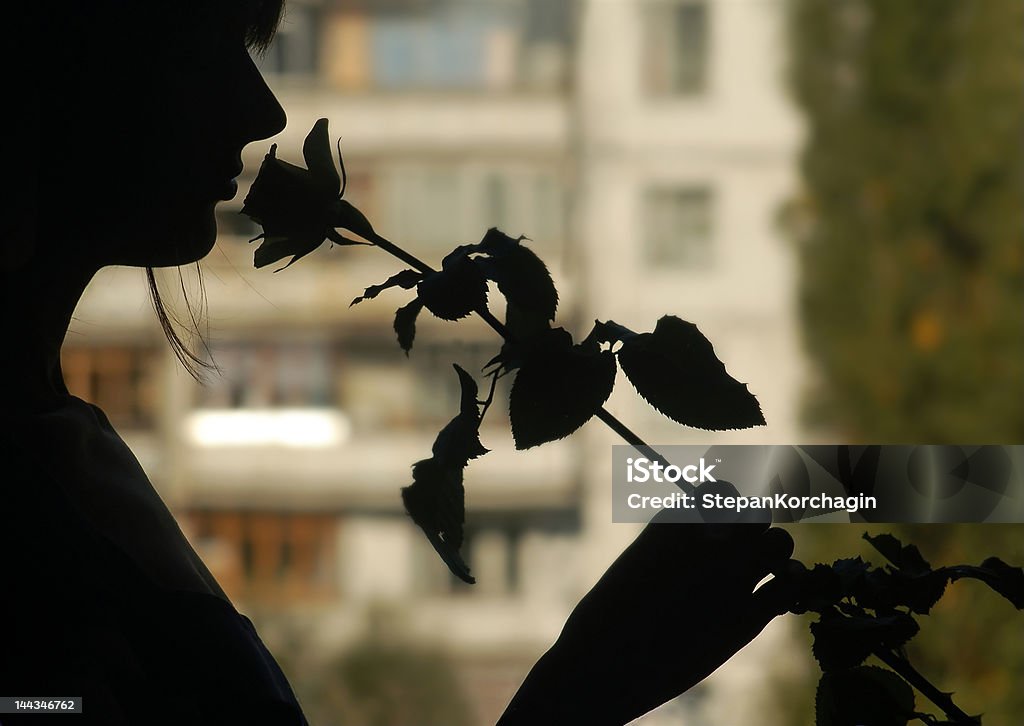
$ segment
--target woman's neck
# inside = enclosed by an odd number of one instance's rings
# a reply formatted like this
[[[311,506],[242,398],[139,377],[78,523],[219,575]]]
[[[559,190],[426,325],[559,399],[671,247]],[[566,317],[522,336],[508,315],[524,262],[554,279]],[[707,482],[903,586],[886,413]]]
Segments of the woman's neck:
[[[57,252],[61,247],[36,244],[31,259],[14,269],[5,271],[4,331],[9,341],[8,352],[4,356],[6,390],[2,395],[7,412],[37,412],[51,409],[68,397],[60,362],[60,351],[74,311],[86,287],[95,273],[93,266]],[[55,259],[47,259],[46,250],[52,251]]]

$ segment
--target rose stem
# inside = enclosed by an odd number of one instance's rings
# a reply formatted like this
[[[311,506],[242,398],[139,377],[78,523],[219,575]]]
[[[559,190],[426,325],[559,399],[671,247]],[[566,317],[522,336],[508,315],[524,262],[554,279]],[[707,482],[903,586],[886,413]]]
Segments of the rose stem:
[[[969,726],[977,723],[977,721],[957,707],[950,695],[941,691],[924,676],[914,668],[910,662],[891,651],[880,648],[872,653],[887,665],[941,709],[955,723]]]
[[[603,407],[600,407],[595,415],[626,442],[651,459],[667,467],[670,463],[634,432]],[[375,245],[423,273],[432,273],[437,272],[432,267],[380,235],[375,233],[369,238]],[[507,327],[490,312],[486,307],[482,306],[474,311],[506,341],[512,341]],[[696,490],[681,479],[677,484],[691,494]]]

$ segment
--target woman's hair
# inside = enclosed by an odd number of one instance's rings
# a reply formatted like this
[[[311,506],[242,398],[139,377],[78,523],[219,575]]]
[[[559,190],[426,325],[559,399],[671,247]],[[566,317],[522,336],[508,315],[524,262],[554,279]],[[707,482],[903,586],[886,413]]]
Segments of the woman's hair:
[[[174,325],[184,326],[183,321],[167,309],[161,296],[153,267],[146,267],[146,275],[150,297],[161,328],[174,354],[186,371],[197,381],[202,381],[204,371],[217,369],[208,345],[200,329],[199,318],[203,316],[197,313],[190,302],[181,276],[182,299],[188,311],[189,326],[193,331],[194,338],[200,343],[205,355],[195,352],[182,338]],[[272,41],[283,14],[285,0],[241,0],[246,14],[245,42],[250,51],[262,56]],[[197,262],[197,270],[201,296],[205,299],[201,270]]]
[[[192,329],[194,338],[200,343],[205,355],[198,354],[185,342],[177,331],[175,325],[185,327],[185,323],[176,315],[167,309],[160,293],[154,268],[146,267],[146,273],[150,297],[161,328],[173,352],[186,371],[197,381],[202,382],[204,371],[217,369],[207,342],[200,328],[199,318],[204,317],[194,309],[185,289],[184,281],[179,272],[179,278],[181,282],[182,298],[188,312],[188,326]],[[205,307],[205,288],[203,287],[201,271],[197,262],[197,270],[200,287],[200,293],[204,301],[201,307]]]
[[[246,46],[252,51],[261,54],[266,51],[273,39],[284,12],[284,0],[247,0]]]

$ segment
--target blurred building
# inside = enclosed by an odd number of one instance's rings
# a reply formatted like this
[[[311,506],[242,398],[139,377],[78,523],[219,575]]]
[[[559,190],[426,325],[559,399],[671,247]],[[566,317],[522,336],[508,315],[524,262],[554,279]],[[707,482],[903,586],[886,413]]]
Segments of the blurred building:
[[[682,429],[646,407],[622,378],[608,408],[652,443],[795,441],[800,359],[796,351],[792,264],[774,224],[776,209],[792,188],[799,128],[781,88],[782,20],[779,3],[729,0],[389,0],[291,0],[276,42],[260,63],[290,118],[278,155],[299,162],[302,138],[318,117],[327,117],[343,144],[348,198],[368,215],[379,232],[434,265],[456,244],[477,241],[490,226],[524,236],[553,271],[561,294],[558,323],[583,335],[596,317],[648,331],[665,312],[693,321],[708,335],[732,374],[757,393],[770,425],[754,431],[713,434]],[[376,249],[325,247],[281,274],[252,269],[254,226],[237,211],[270,141],[251,145],[238,198],[221,206],[219,245],[203,263],[209,348],[221,372],[200,388],[178,367],[156,328],[139,271],[108,269],[91,286],[64,349],[65,372],[73,392],[100,405],[125,437],[225,588],[280,653],[296,642],[303,647],[281,658],[297,672],[318,667],[372,631],[445,649],[453,660],[479,723],[492,723],[530,666],[557,634],[569,610],[637,530],[610,522],[610,434],[595,421],[567,441],[515,453],[502,405],[491,407],[481,433],[490,453],[467,468],[467,555],[479,584],[467,588],[453,579],[402,509],[398,489],[411,482],[409,465],[429,455],[434,435],[459,408],[454,362],[476,372],[499,348],[498,337],[477,319],[454,324],[420,316],[415,347],[407,360],[392,333],[393,312],[411,296],[395,290],[350,309],[351,299],[404,266]],[[169,271],[160,277],[169,298],[182,288],[203,299],[194,273]],[[716,708],[710,695],[683,707],[693,723]]]

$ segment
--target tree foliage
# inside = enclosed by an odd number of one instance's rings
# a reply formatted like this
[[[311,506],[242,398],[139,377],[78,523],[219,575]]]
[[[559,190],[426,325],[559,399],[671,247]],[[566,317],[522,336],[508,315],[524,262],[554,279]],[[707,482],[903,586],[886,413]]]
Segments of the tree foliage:
[[[790,7],[791,85],[806,123],[806,140],[800,162],[804,193],[789,205],[783,218],[798,243],[801,278],[800,301],[806,347],[821,372],[820,386],[813,394],[812,418],[838,426],[859,439],[887,442],[1016,442],[1024,431],[1024,319],[1024,155],[1020,154],[1024,119],[1024,6],[1017,0],[935,0],[926,4],[885,0],[793,0]]]

